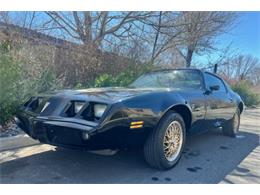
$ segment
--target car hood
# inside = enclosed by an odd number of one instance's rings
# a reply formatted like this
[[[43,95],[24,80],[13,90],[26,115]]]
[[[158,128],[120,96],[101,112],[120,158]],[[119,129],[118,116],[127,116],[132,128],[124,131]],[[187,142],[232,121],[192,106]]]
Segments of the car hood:
[[[93,88],[77,90],[66,90],[53,92],[45,95],[52,95],[72,98],[71,96],[76,99],[85,99],[97,101],[99,100],[102,101],[118,101],[129,98],[135,96],[145,94],[147,93],[166,92],[171,90],[168,88],[132,88],[112,87],[108,87],[106,88]]]

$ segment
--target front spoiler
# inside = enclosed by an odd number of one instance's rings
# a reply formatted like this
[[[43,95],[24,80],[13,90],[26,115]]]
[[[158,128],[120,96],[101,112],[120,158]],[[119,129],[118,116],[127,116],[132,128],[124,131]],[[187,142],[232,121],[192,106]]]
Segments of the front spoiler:
[[[61,117],[36,117],[36,119],[34,119],[34,123],[41,122],[45,124],[45,125],[56,126],[67,128],[77,129],[83,131],[87,131],[90,133],[94,131],[98,125],[99,124],[94,122],[78,119],[73,119]]]
[[[93,129],[93,127],[83,125],[69,122],[57,121],[48,121],[44,122],[44,124],[54,126],[58,126],[66,128],[78,129],[78,130],[91,132]]]

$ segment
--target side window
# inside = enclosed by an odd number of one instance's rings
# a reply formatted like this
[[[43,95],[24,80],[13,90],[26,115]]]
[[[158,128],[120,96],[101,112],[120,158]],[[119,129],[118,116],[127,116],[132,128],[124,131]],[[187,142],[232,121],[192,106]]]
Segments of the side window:
[[[219,85],[220,89],[217,91],[222,92],[226,92],[226,89],[223,83],[223,81],[222,81],[218,78],[215,76],[208,73],[205,73],[205,80],[207,87],[215,85]]]

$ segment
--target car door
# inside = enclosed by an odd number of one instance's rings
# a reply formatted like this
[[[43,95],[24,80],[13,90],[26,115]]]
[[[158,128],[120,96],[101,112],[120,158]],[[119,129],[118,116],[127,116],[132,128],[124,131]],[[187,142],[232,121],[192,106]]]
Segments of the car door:
[[[187,88],[181,91],[181,96],[185,99],[191,110],[192,114],[192,123],[191,127],[187,130],[189,134],[190,133],[196,133],[196,134],[207,130],[207,128],[205,125],[206,105],[206,99],[204,94],[205,90],[205,88],[203,76],[202,72],[197,70],[189,70],[189,74],[188,75],[188,70],[186,70],[186,82],[190,85],[192,85],[192,87]]]
[[[206,96],[206,116],[205,118],[209,125],[209,126],[214,128],[222,126],[224,122],[232,118],[235,108],[235,104],[228,91],[224,83],[220,78],[213,74],[206,72],[205,71],[204,76],[206,87],[205,98]]]

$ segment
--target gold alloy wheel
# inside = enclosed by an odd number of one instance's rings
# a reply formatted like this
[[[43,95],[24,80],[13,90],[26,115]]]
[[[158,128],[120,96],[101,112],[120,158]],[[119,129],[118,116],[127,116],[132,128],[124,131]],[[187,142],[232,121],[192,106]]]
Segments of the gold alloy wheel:
[[[181,150],[183,139],[183,132],[181,124],[177,121],[173,121],[167,128],[164,137],[164,154],[167,160],[170,161],[174,161],[178,156]]]

